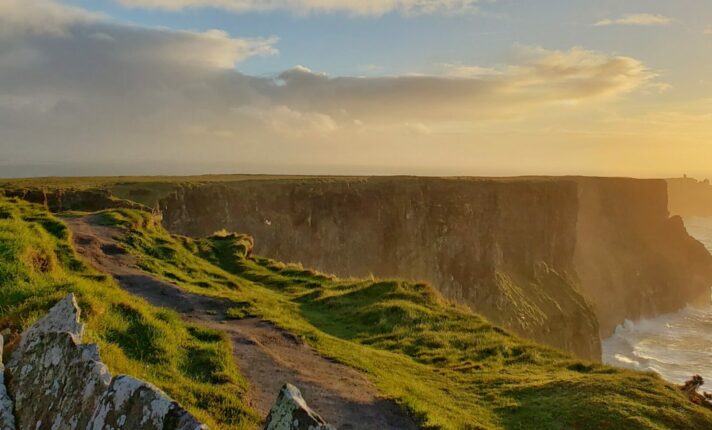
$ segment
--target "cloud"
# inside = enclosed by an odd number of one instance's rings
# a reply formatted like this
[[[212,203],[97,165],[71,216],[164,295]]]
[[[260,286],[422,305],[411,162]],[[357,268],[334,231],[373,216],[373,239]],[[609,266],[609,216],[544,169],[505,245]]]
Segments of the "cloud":
[[[135,7],[174,10],[203,7],[219,8],[236,12],[261,12],[277,10],[285,10],[300,14],[320,12],[324,13],[343,12],[359,15],[381,15],[391,12],[397,12],[406,14],[454,13],[474,10],[481,0],[117,0],[122,4],[129,7]]]
[[[101,15],[91,13],[82,9],[61,5],[49,0],[34,0],[29,2],[24,0],[1,0],[0,5],[0,36],[4,35],[21,33],[34,34],[47,34],[62,35],[69,25],[92,22],[102,19]]]
[[[272,130],[281,135],[289,137],[300,137],[318,134],[322,135],[334,132],[338,129],[338,125],[331,116],[322,113],[304,112],[298,111],[284,105],[266,107],[244,106],[235,109],[235,112],[242,116],[255,119]]]
[[[238,39],[220,31],[194,32],[126,25],[49,2],[36,2],[35,13],[18,13],[4,1],[0,21],[0,127],[0,154],[21,162],[115,160],[225,160],[306,156],[302,146],[335,142],[376,141],[386,133],[389,140],[426,135],[432,137],[455,124],[468,124],[521,118],[574,105],[596,103],[657,85],[655,73],[635,58],[608,55],[579,48],[561,51],[519,46],[509,62],[496,67],[483,68],[472,65],[445,66],[441,74],[425,76],[333,77],[299,65],[272,78],[245,75],[234,68],[250,56],[276,54],[275,39]],[[15,2],[15,7],[24,8],[25,2]]]
[[[537,106],[593,102],[621,95],[653,84],[655,74],[636,59],[622,56],[610,56],[578,48],[565,51],[553,51],[540,48],[520,47],[510,64],[497,68],[480,68],[472,66],[457,66],[446,71],[443,75],[378,77],[331,77],[300,67],[283,72],[278,79],[279,85],[271,89],[271,97],[286,105],[302,107],[312,111],[337,112],[357,118],[362,121],[382,121],[396,118],[404,122],[424,122],[447,119],[471,120],[519,114]]]
[[[599,21],[594,24],[596,26],[611,26],[615,25],[630,26],[666,26],[673,23],[673,19],[664,15],[656,14],[640,13],[642,14],[630,14],[614,19],[606,19]]]

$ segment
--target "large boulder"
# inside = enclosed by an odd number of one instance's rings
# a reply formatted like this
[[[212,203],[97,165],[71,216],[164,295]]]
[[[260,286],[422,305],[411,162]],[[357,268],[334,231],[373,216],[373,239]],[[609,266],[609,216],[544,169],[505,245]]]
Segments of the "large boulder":
[[[106,366],[101,362],[97,345],[81,343],[84,328],[80,320],[80,309],[71,293],[51,309],[48,314],[23,333],[19,342],[8,363],[8,392],[14,401],[15,421],[18,430],[73,430],[77,429],[98,430],[128,429],[145,430],[193,430],[208,429],[156,387],[125,375],[113,377]]]
[[[276,402],[271,409],[266,421],[266,425],[263,430],[335,430],[334,427],[326,423],[324,419],[311,409],[310,409],[298,388],[290,384],[285,384],[280,391]]]

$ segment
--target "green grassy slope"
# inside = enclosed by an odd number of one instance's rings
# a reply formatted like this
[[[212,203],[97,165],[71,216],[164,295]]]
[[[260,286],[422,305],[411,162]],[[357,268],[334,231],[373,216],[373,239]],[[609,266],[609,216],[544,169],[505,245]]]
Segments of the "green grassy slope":
[[[394,399],[409,410],[429,428],[464,429],[698,429],[712,427],[712,412],[689,402],[678,389],[652,374],[627,371],[577,360],[563,353],[517,338],[467,310],[445,302],[429,286],[394,280],[341,280],[299,267],[249,255],[251,238],[225,232],[201,240],[169,235],[150,214],[128,210],[103,212],[104,222],[126,230],[125,246],[137,256],[143,268],[159,277],[175,282],[191,292],[230,299],[235,303],[232,313],[236,319],[254,315],[269,320],[300,335],[321,353],[366,373],[384,395]]]
[[[85,341],[99,343],[102,358],[115,374],[127,373],[154,383],[215,429],[251,429],[256,427],[260,418],[242,402],[247,385],[232,360],[229,342],[218,332],[184,324],[175,313],[153,307],[121,290],[113,281],[87,267],[78,259],[70,245],[70,233],[64,224],[39,206],[0,197],[0,329],[9,328],[15,332],[9,338],[8,351],[18,339],[17,333],[30,325],[70,291],[77,295],[87,329]]]

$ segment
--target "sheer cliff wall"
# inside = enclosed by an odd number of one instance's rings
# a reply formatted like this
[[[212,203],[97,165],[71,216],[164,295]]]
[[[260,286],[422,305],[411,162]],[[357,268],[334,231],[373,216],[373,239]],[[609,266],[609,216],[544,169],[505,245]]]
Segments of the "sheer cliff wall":
[[[528,178],[503,180],[416,178],[373,178],[361,179],[255,181],[181,188],[160,203],[166,226],[176,233],[204,236],[222,228],[249,233],[256,238],[256,253],[346,276],[406,277],[431,282],[447,298],[469,306],[491,320],[525,336],[593,359],[600,356],[599,333],[605,337],[623,320],[658,315],[707,298],[712,281],[712,256],[686,232],[680,218],[668,216],[665,181],[647,180],[580,178]]]
[[[593,304],[604,336],[611,335],[616,326],[626,319],[640,319],[676,311],[688,304],[709,303],[712,284],[712,258],[703,245],[687,233],[682,218],[668,215],[667,183],[662,180],[648,180],[597,178],[576,178],[579,188],[579,204],[577,242],[574,263],[584,296]]]
[[[670,211],[674,214],[686,217],[712,217],[712,184],[706,179],[701,181],[691,178],[684,178],[667,179],[670,202]]]

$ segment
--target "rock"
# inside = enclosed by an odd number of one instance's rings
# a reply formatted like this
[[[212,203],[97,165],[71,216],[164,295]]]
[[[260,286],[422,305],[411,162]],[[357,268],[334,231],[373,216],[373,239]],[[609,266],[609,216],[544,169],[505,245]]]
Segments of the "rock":
[[[263,430],[336,430],[330,425],[307,405],[298,388],[290,384],[285,384],[280,391],[279,395],[266,420],[266,424]]]
[[[21,335],[21,339],[15,354],[13,354],[13,358],[22,350],[26,344],[34,336],[40,333],[61,332],[65,332],[71,334],[79,344],[83,335],[84,327],[80,320],[81,311],[77,304],[74,295],[70,293],[63,299],[53,306],[47,314]]]
[[[8,388],[15,401],[15,418],[19,429],[37,429],[46,428],[59,429],[86,428],[101,398],[107,390],[111,381],[111,376],[105,365],[99,361],[98,351],[95,345],[77,345],[73,334],[65,332],[43,332],[35,331],[21,350],[16,350],[12,358],[13,364],[9,366],[10,376]]]
[[[207,428],[190,415],[161,391],[152,385],[126,375],[115,377],[102,399],[91,420],[92,424],[88,429],[95,430],[131,429],[140,430],[162,429],[167,428],[179,430],[195,430]]]
[[[208,429],[156,387],[125,375],[112,377],[106,366],[101,362],[97,344],[81,344],[84,325],[79,320],[80,310],[72,293],[51,309],[48,314],[24,333],[8,364],[8,392],[14,400],[14,418],[18,430],[72,430],[77,429],[110,430],[123,428],[141,430],[194,430]]]
[[[698,375],[693,375],[690,379],[685,382],[680,388],[686,395],[691,402],[698,405],[703,406],[709,409],[712,409],[712,395],[706,392],[700,394],[698,390],[705,384],[704,380],[702,376]]]
[[[8,394],[4,380],[4,374],[5,368],[2,362],[2,358],[4,343],[4,339],[2,335],[0,335],[0,430],[13,430],[16,428],[13,413],[13,403]]]

